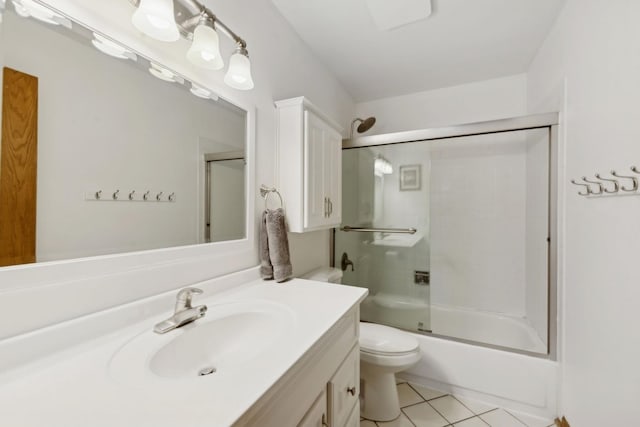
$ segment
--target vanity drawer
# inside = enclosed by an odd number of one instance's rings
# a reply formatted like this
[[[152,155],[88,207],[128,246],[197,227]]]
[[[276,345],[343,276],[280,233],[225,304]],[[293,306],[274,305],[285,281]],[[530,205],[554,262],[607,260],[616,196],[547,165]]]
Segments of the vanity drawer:
[[[329,422],[329,427],[341,427],[345,426],[353,410],[360,414],[355,406],[359,403],[360,384],[360,373],[359,346],[356,344],[345,359],[328,384],[329,408],[330,417]]]

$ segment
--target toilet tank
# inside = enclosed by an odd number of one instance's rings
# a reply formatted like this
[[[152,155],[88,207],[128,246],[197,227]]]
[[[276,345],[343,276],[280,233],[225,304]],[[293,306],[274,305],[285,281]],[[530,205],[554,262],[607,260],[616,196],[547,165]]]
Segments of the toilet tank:
[[[300,277],[303,279],[340,284],[342,280],[343,275],[343,271],[341,269],[328,267],[321,267],[303,275]]]

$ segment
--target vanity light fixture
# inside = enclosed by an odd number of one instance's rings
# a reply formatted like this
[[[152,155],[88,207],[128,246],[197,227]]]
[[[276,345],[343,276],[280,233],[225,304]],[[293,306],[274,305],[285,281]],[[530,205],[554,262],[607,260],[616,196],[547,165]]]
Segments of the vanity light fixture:
[[[173,0],[140,0],[139,6],[132,17],[132,23],[137,29],[148,36],[160,41],[171,42],[179,40],[180,34],[175,21],[174,14],[174,5]]]
[[[196,0],[128,0],[138,8],[133,15],[132,21],[139,30],[153,38],[163,41],[177,41],[181,35],[192,43],[186,54],[189,61],[196,66],[211,70],[218,70],[224,68],[224,63],[219,47],[219,39],[220,33],[232,40],[236,45],[236,49],[229,62],[229,68],[224,78],[224,82],[233,88],[241,90],[251,90],[254,85],[246,42],[221,21],[207,8]]]
[[[149,72],[155,77],[164,81],[173,83],[174,82],[181,83],[181,85],[184,81],[182,78],[172,71],[155,63],[151,62],[150,65]]]
[[[202,12],[201,18],[193,33],[193,41],[187,53],[187,57],[192,64],[207,69],[214,70],[218,70],[224,67],[224,62],[221,55],[219,47],[219,38],[217,33],[214,28],[214,18],[210,17],[205,10]]]
[[[205,88],[194,83],[192,83],[192,88],[191,86],[190,92],[194,95],[200,98],[206,99],[210,99],[216,101],[220,98],[214,93],[208,89]]]
[[[137,60],[136,54],[119,44],[99,34],[94,32],[92,41],[93,46],[97,48],[101,52],[113,57],[121,59],[128,59]]]
[[[55,25],[62,25],[67,28],[71,28],[71,23],[68,19],[46,7],[32,0],[12,0],[12,3],[17,14],[24,18],[32,17],[48,24]]]
[[[224,79],[224,82],[231,87],[240,90],[251,90],[254,86],[251,74],[251,66],[248,55],[248,51],[242,44],[238,44],[235,53],[230,57],[229,67]]]

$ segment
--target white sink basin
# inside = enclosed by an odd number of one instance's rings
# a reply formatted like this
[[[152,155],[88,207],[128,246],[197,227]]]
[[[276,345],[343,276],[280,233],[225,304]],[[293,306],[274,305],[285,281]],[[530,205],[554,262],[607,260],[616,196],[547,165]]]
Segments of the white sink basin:
[[[283,340],[294,325],[294,315],[288,307],[276,303],[264,301],[247,301],[216,304],[208,304],[207,314],[202,318],[182,327],[161,335],[152,332],[153,322],[149,323],[148,329],[137,335],[120,348],[111,359],[109,369],[112,377],[126,383],[145,381],[156,379],[191,380],[200,376],[202,371],[212,374],[227,372],[243,366]]]

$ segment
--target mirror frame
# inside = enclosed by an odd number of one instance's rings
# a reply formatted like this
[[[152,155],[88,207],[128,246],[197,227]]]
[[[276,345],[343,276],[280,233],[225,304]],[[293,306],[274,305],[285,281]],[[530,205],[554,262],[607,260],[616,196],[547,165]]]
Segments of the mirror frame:
[[[189,81],[195,81],[246,112],[245,130],[246,134],[245,146],[246,166],[245,170],[246,218],[245,228],[246,232],[245,238],[232,241],[205,243],[156,249],[10,266],[0,268],[0,310],[11,305],[13,291],[22,291],[54,284],[76,284],[68,288],[88,287],[82,293],[93,291],[107,285],[113,288],[122,286],[130,300],[160,293],[166,290],[251,267],[257,265],[257,250],[255,209],[256,197],[255,185],[256,175],[255,143],[256,135],[256,104],[240,100],[241,96],[223,87],[211,87],[190,76],[198,72],[186,73],[176,70]],[[141,57],[162,64],[172,62],[170,53],[163,55],[162,49],[144,45],[140,50],[141,43],[152,44],[146,40],[130,44],[131,34],[124,34],[120,37],[114,36],[104,29],[98,29],[99,24],[107,25],[104,18],[86,8],[65,0],[38,1],[72,21],[74,25],[78,25],[106,36],[126,46]],[[130,281],[157,267],[159,279],[153,283],[144,283],[132,290]],[[100,305],[104,308],[115,305],[111,300],[118,298],[111,295],[100,295],[103,299]],[[161,271],[170,271],[169,277],[162,277]],[[182,266],[179,276],[174,273],[177,266]],[[42,304],[54,303],[43,298]],[[95,311],[88,308],[83,313]],[[125,2],[133,10],[133,6]],[[72,311],[69,316],[74,317]]]

